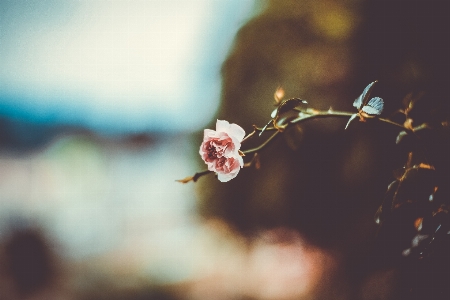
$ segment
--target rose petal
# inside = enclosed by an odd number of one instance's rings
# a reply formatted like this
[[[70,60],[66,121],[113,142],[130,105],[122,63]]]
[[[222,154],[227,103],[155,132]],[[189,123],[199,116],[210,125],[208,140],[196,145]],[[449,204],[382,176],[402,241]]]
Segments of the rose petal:
[[[218,180],[222,182],[226,182],[230,181],[230,180],[235,178],[238,174],[239,172],[239,168],[236,172],[230,173],[217,173]]]
[[[203,141],[209,140],[211,138],[218,137],[218,135],[216,131],[208,129],[204,129],[204,137]]]
[[[199,152],[202,158],[207,165],[209,171],[215,172],[221,182],[226,182],[236,177],[240,170],[244,165],[243,159],[239,153],[240,143],[243,139],[245,135],[245,131],[239,126],[235,124],[231,124],[224,120],[217,120],[216,125],[216,131],[208,129],[204,129],[204,137],[202,145],[200,147]]]
[[[227,132],[228,129],[230,125],[228,121],[224,120],[217,120],[216,123],[216,131],[221,132]]]
[[[236,124],[232,123],[229,128],[229,135],[234,137],[240,142],[242,141],[245,136],[245,132],[243,128]]]
[[[238,161],[241,168],[244,167],[244,163],[243,158],[239,155],[237,158]]]
[[[228,134],[228,136],[233,137],[237,139],[237,141],[241,142],[245,136],[245,132],[243,128],[238,125],[233,123],[231,125],[228,121],[224,120],[217,120],[216,125],[216,131],[219,132],[224,132]]]
[[[219,181],[223,182],[227,182],[234,178],[235,177],[231,177],[229,174],[217,173],[217,177]]]

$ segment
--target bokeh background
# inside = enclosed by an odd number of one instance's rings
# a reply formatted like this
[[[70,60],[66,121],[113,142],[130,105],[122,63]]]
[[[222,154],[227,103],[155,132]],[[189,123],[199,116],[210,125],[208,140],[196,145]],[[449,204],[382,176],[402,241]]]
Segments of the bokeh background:
[[[395,131],[360,123],[343,132],[346,120],[318,120],[290,132],[261,154],[261,170],[245,169],[229,183],[219,183],[212,175],[186,185],[174,181],[204,169],[198,154],[203,128],[213,128],[217,117],[238,124],[249,132],[253,124],[264,125],[273,109],[273,92],[282,85],[288,97],[301,97],[318,109],[352,110],[352,103],[370,81],[380,80],[373,93],[385,99],[387,117],[402,107],[402,98],[409,92],[427,91],[427,103],[448,116],[449,52],[449,5],[447,1],[303,0],[262,0],[76,1],[68,0],[16,1],[0,0],[0,299],[395,299],[395,269],[377,266],[372,253],[376,226],[372,219],[388,183],[392,180],[392,170],[401,166],[405,159],[394,147]]]

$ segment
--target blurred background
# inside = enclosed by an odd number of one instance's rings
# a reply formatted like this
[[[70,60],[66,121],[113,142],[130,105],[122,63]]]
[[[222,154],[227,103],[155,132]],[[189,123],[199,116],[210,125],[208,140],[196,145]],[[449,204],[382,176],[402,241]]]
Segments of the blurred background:
[[[360,123],[343,132],[346,120],[320,120],[291,131],[261,154],[262,170],[244,169],[232,182],[221,184],[212,176],[203,177],[196,183],[183,185],[174,181],[204,169],[198,154],[204,127],[213,129],[217,118],[237,123],[249,133],[252,124],[265,125],[274,106],[273,92],[282,85],[288,98],[301,97],[318,109],[352,110],[352,103],[370,81],[380,80],[373,94],[385,98],[387,117],[399,109],[407,92],[428,91],[428,102],[448,116],[449,52],[449,5],[447,1],[303,0],[192,0],[42,1],[0,0],[0,299],[393,299],[395,273],[390,269],[377,269],[370,258],[376,227],[372,219],[395,168],[402,165],[404,157],[393,148],[397,132]]]

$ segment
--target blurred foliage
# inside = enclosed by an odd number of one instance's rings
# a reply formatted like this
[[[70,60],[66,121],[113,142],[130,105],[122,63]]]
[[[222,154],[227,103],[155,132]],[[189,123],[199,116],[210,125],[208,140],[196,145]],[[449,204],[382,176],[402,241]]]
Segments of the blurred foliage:
[[[285,90],[285,98],[299,97],[307,100],[311,107],[325,110],[329,108],[348,110],[367,82],[380,81],[373,93],[385,99],[385,116],[393,116],[402,106],[402,99],[409,93],[425,92],[421,104],[430,120],[438,113],[442,119],[448,118],[449,109],[447,88],[450,77],[448,32],[450,27],[448,1],[427,1],[423,0],[403,1],[332,1],[287,1],[266,1],[264,10],[240,29],[228,58],[223,65],[223,82],[222,105],[218,117],[240,125],[249,132],[253,124],[261,126],[267,123],[274,104],[273,93],[280,85]],[[344,275],[356,290],[368,276],[367,272],[375,267],[376,262],[368,260],[367,256],[373,247],[376,225],[373,221],[373,214],[381,203],[387,184],[393,180],[392,170],[402,167],[406,158],[401,147],[395,147],[396,130],[384,125],[357,122],[345,132],[343,120],[318,120],[302,125],[300,146],[280,139],[260,154],[261,170],[244,169],[238,177],[223,185],[211,176],[196,183],[200,196],[199,209],[204,216],[219,216],[244,233],[250,235],[264,228],[286,226],[296,229],[317,245],[331,249],[343,257]],[[396,116],[402,124],[406,118]],[[388,292],[383,299],[391,299]]]

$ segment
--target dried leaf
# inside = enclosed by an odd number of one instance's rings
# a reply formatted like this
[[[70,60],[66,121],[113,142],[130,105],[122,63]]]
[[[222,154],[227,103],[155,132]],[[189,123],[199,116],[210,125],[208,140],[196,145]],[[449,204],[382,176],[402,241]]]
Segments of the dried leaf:
[[[195,173],[194,176],[190,176],[176,181],[182,183],[187,183],[191,181],[192,181],[196,182],[200,177],[214,172],[207,170],[204,171]]]
[[[375,98],[370,99],[366,105],[362,106],[360,110],[362,115],[363,113],[366,115],[370,117],[371,116],[380,115],[382,112],[384,107],[384,103],[383,99],[378,97],[373,97]]]
[[[414,226],[418,232],[420,232],[423,226],[423,217],[421,217],[417,218],[414,222]]]
[[[426,169],[428,169],[435,170],[434,166],[433,166],[429,164],[423,163],[419,163],[421,164],[417,165],[417,168]]]
[[[254,157],[253,160],[254,158],[254,163],[255,169],[259,170],[261,167],[260,157],[258,153],[255,153]]]
[[[298,114],[292,114],[297,112],[293,110],[301,105],[306,105],[307,101],[297,98],[292,98],[282,102],[278,107],[271,115],[273,118],[273,126],[280,131],[283,131],[287,127],[287,123],[292,120],[298,117]],[[303,110],[307,110],[306,106]],[[274,115],[275,112],[275,117]]]
[[[420,125],[413,128],[414,133],[415,132],[419,132],[423,130],[431,129],[430,125],[426,123],[424,123]]]
[[[413,108],[416,102],[420,100],[425,94],[424,90],[419,92],[414,94],[412,92],[408,94],[403,98],[402,103],[404,110],[405,115],[408,115],[409,111],[411,111]]]
[[[250,161],[244,164],[244,167],[249,167],[254,166],[256,170],[260,169],[261,166],[259,154],[256,152]]]
[[[259,136],[261,136],[268,126],[272,123],[273,123],[274,120],[272,119],[264,126],[259,134]]]
[[[399,132],[399,133],[396,139],[396,144],[400,144],[405,137],[406,136],[408,135],[406,131],[403,131]]]
[[[185,184],[191,181],[194,181],[194,176],[188,176],[190,177],[186,177],[182,179],[178,180],[175,181]]]
[[[375,84],[375,83],[379,82],[376,80],[375,81],[371,83],[367,86],[359,97],[354,101],[353,106],[359,110],[363,107],[366,106],[369,100],[371,92]]]
[[[274,98],[277,104],[279,104],[282,100],[284,98],[285,92],[284,90],[280,85],[275,92],[274,94]]]
[[[289,111],[293,109],[298,106],[307,104],[307,102],[308,101],[297,98],[290,98],[292,99],[288,99],[282,102],[278,107],[275,118],[279,117],[280,115],[281,114]]]
[[[354,114],[350,117],[348,122],[347,123],[345,127],[346,130],[352,121],[353,122],[359,115],[357,112],[356,114]]]

